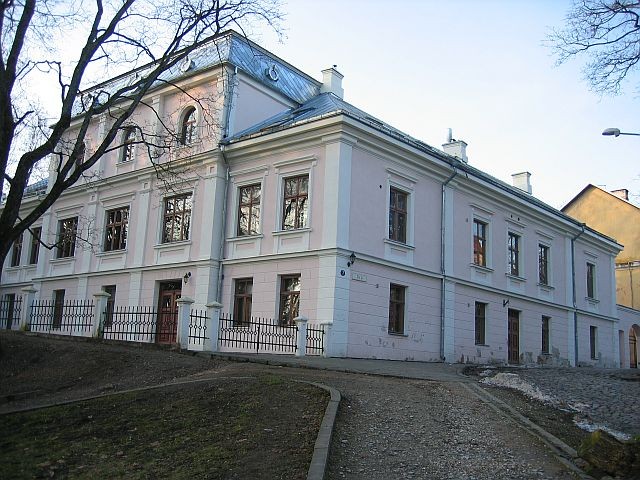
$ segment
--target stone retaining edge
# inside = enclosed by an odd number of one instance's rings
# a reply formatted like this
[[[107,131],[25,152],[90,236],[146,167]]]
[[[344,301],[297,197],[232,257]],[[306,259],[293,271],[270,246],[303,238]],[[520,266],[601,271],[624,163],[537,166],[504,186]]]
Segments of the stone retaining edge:
[[[330,399],[327,405],[323,419],[317,435],[312,458],[307,475],[307,480],[323,480],[325,476],[327,463],[333,431],[338,409],[341,399],[340,391],[332,387],[319,383],[302,381],[303,383],[307,383],[330,392]]]

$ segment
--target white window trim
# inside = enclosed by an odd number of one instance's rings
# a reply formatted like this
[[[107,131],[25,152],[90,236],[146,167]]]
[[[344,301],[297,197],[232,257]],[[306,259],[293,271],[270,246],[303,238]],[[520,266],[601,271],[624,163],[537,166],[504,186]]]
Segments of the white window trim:
[[[188,189],[182,190],[178,189],[170,194],[163,195],[160,197],[157,220],[157,224],[156,243],[153,248],[156,248],[171,245],[184,244],[191,243],[193,236],[193,229],[194,225],[193,220],[194,209],[196,198],[196,188]],[[189,239],[163,243],[162,241],[165,207],[165,199],[177,196],[185,195],[187,194],[191,194],[191,200],[192,206],[190,216],[190,232]]]
[[[302,168],[292,169],[282,169],[283,163],[279,163],[276,169],[277,189],[277,209],[275,217],[275,224],[272,233],[276,234],[283,232],[285,233],[306,231],[311,229],[313,224],[313,211],[312,207],[313,199],[313,186],[314,172],[317,161],[306,159],[299,159],[296,161],[288,162],[283,165],[296,165],[302,162],[310,162]],[[284,183],[286,179],[304,175],[308,175],[308,189],[307,200],[308,212],[306,225],[302,228],[290,230],[284,230],[282,227],[284,200]],[[261,225],[261,231],[264,231],[262,227]]]
[[[491,218],[474,213],[472,217],[470,228],[470,238],[471,246],[470,250],[471,260],[471,266],[480,270],[493,272],[492,243],[492,237]],[[485,253],[486,265],[479,265],[474,263],[474,223],[476,220],[481,222],[486,225]]]
[[[537,277],[537,283],[539,287],[547,289],[553,289],[554,282],[552,265],[553,263],[553,249],[549,243],[541,239],[539,239],[537,243],[537,264],[538,270],[536,275]],[[539,272],[539,250],[538,252],[540,246],[547,247],[548,251],[547,264],[547,284],[540,283]]]
[[[176,132],[178,132],[177,144],[177,148],[187,148],[197,143],[201,140],[200,132],[202,117],[202,112],[199,104],[190,102],[182,107],[177,118],[177,125]],[[194,135],[192,141],[185,144],[181,142],[183,131],[183,123],[186,113],[191,108],[195,108],[195,126]]]
[[[265,188],[267,172],[265,171],[263,177],[256,177],[240,181],[236,181],[231,177],[231,181],[233,184],[232,202],[234,219],[230,222],[230,231],[227,232],[227,239],[231,240],[236,239],[243,239],[263,237],[264,225]],[[257,184],[260,184],[260,212],[258,233],[249,235],[238,236],[238,214],[240,198],[239,192],[240,188]]]
[[[520,280],[526,280],[524,266],[526,263],[524,258],[525,254],[524,248],[524,237],[522,232],[516,231],[512,229],[507,229],[506,240],[506,273],[507,277],[514,278]],[[510,234],[518,237],[518,275],[511,274],[509,252],[509,240]]]
[[[389,175],[387,179],[386,198],[386,217],[385,222],[386,228],[383,238],[385,241],[397,246],[403,246],[410,249],[415,249],[414,234],[414,198],[415,194],[413,181],[410,186],[405,182],[398,182]],[[399,190],[407,194],[407,211],[406,234],[406,242],[397,241],[389,238],[389,221],[390,201],[391,189],[393,188]]]
[[[589,302],[593,304],[599,303],[598,296],[598,282],[597,280],[598,268],[596,263],[591,261],[585,261],[585,274],[584,278],[585,284],[585,293],[586,291],[585,299]],[[588,276],[588,265],[593,265],[593,295],[591,298],[588,294],[587,280]]]

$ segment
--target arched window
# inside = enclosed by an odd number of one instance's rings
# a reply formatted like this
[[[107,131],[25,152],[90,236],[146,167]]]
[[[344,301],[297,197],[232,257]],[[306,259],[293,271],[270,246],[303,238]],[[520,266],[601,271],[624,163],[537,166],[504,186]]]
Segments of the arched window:
[[[136,131],[134,127],[126,127],[123,134],[122,139],[122,145],[121,162],[127,162],[132,161],[133,157],[136,135]]]
[[[196,124],[196,109],[193,107],[189,107],[184,113],[183,118],[181,123],[180,140],[180,144],[185,145],[192,143],[195,138]]]

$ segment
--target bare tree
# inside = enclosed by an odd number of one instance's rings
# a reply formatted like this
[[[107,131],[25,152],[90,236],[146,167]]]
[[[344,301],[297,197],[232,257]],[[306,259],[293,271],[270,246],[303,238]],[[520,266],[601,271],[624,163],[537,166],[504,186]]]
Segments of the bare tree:
[[[583,54],[589,58],[584,68],[584,73],[593,90],[600,93],[616,94],[621,91],[623,80],[630,78],[637,71],[640,59],[640,0],[574,0],[574,4],[566,17],[566,23],[562,29],[554,29],[548,37],[549,44],[556,52],[559,63],[563,63],[569,59]]]
[[[1,43],[0,76],[0,191],[6,197],[0,215],[0,271],[13,242],[57,200],[64,191],[78,182],[104,154],[115,148],[134,111],[145,104],[146,93],[164,79],[162,74],[183,62],[205,40],[209,40],[232,28],[244,33],[256,23],[266,23],[277,31],[280,18],[278,0],[94,0],[94,3],[50,0],[0,0],[0,35]],[[37,167],[51,158],[57,159],[55,181],[27,213],[20,215],[26,188]],[[44,77],[54,81],[59,97],[58,110],[54,118],[45,116],[38,105],[30,100],[29,88],[33,79]],[[152,160],[173,144],[170,135],[151,137],[141,128],[137,137],[147,148]],[[85,137],[91,123],[105,114],[112,120],[103,136],[91,151],[85,152]],[[106,88],[84,89],[84,83],[137,69],[134,80]],[[59,47],[64,41],[76,57],[66,62]],[[74,136],[64,135],[73,123]]]

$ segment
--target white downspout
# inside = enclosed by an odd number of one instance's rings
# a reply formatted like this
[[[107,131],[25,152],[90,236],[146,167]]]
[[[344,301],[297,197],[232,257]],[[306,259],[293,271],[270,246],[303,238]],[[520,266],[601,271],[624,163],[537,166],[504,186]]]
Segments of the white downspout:
[[[453,172],[441,186],[441,263],[440,267],[441,273],[441,293],[440,312],[441,326],[440,349],[440,357],[442,361],[446,361],[445,352],[445,282],[446,278],[445,259],[445,251],[446,247],[445,236],[445,213],[446,199],[445,190],[447,185],[452,181],[454,177],[459,174],[454,165]]]

